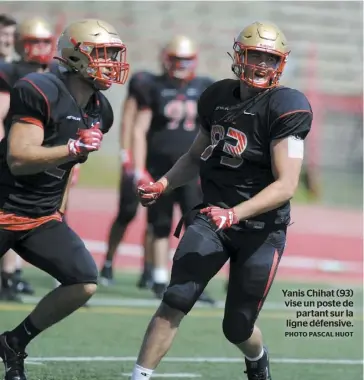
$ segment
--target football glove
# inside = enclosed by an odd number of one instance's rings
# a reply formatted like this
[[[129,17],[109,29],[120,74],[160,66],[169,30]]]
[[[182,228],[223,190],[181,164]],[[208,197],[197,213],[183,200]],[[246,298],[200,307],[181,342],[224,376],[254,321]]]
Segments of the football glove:
[[[138,187],[137,190],[138,194],[141,204],[145,207],[149,206],[155,203],[157,199],[161,196],[165,189],[165,186],[160,182],[150,182],[149,184],[145,184]]]
[[[237,217],[233,208],[227,209],[222,208],[214,206],[210,206],[212,207],[207,207],[200,210],[200,213],[207,215],[210,219],[217,227],[216,231],[223,230],[229,228],[234,224],[238,224],[239,220]]]
[[[89,153],[100,149],[102,140],[103,138],[103,134],[99,128],[99,123],[97,123],[89,129],[79,129],[77,133],[78,138],[77,140],[71,139],[68,143],[68,148],[70,156],[82,156]]]

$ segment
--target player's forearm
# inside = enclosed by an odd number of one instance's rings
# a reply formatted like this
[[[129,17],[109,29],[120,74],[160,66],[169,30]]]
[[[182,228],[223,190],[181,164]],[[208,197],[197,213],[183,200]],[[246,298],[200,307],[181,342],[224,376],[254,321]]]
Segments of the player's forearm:
[[[195,159],[188,153],[187,153],[182,156],[168,172],[159,181],[163,183],[166,188],[166,190],[170,189],[171,190],[182,186],[189,182],[198,177],[199,173],[200,165],[200,161]]]
[[[275,209],[279,207],[284,204],[292,198],[296,189],[296,186],[279,180],[277,180],[267,187],[261,191],[256,195],[249,200],[241,203],[234,208],[236,215],[239,220],[244,220],[264,213]]]
[[[119,141],[119,145],[121,150],[130,150],[132,147],[131,140],[132,142],[131,123],[122,123],[120,128]]]
[[[131,150],[135,153],[133,154],[134,160],[134,166],[135,172],[139,172],[141,173],[145,170],[147,151],[147,146],[146,137],[144,133],[139,133],[135,135],[134,136],[134,140],[132,145],[133,149]]]
[[[70,156],[67,144],[61,146],[53,147],[31,146],[27,146],[15,155],[10,153],[9,151],[7,161],[12,174],[17,175],[28,175],[40,173],[68,162],[74,161],[75,157]]]

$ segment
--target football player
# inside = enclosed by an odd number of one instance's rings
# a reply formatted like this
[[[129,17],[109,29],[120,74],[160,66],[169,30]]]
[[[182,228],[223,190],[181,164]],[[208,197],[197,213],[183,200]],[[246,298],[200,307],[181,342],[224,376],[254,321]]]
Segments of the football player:
[[[197,135],[200,121],[197,112],[197,102],[203,91],[214,82],[211,78],[196,76],[197,60],[197,49],[192,40],[185,36],[176,36],[163,48],[162,59],[164,71],[162,75],[153,75],[145,73],[138,81],[131,85],[131,92],[137,101],[138,109],[134,128],[133,143],[135,170],[139,177],[156,180],[172,167],[179,158],[187,151]],[[160,202],[148,209],[148,228],[153,236],[153,290],[157,297],[161,299],[169,280],[169,238],[173,221],[173,205],[178,204],[183,214],[202,201],[202,194],[198,178],[194,178],[175,191],[162,197]],[[213,304],[214,300],[204,292],[199,295],[199,300]],[[192,217],[188,214],[185,219],[185,224],[189,225],[192,221]]]
[[[4,14],[0,14],[0,62],[10,62],[13,60],[15,35],[16,22],[11,16]]]
[[[143,86],[143,81],[144,76],[153,75],[143,72],[137,72],[130,78],[129,83],[128,94],[123,105],[120,130],[120,150],[121,172],[119,190],[119,203],[118,212],[109,232],[108,247],[104,263],[100,272],[100,283],[106,286],[113,282],[113,270],[112,265],[115,254],[119,244],[122,239],[129,224],[133,220],[136,215],[139,203],[136,191],[136,184],[148,183],[153,180],[144,173],[140,175],[134,171],[132,149],[132,133],[138,108],[137,102],[132,93],[135,86],[138,87]],[[137,284],[138,288],[150,288],[152,283],[151,280],[151,268],[152,264],[151,249],[151,235],[147,229],[145,233],[144,248],[144,267],[140,278]]]
[[[113,112],[109,102],[101,91],[109,89],[112,84],[124,84],[127,78],[129,66],[126,62],[126,48],[114,27],[101,20],[88,19],[71,23],[63,32],[58,41],[59,58],[61,65],[58,73],[31,73],[17,81],[11,92],[10,101],[10,115],[5,126],[11,125],[8,136],[0,143],[0,258],[11,248],[26,261],[46,272],[59,281],[62,285],[51,291],[17,327],[0,335],[0,353],[5,365],[5,380],[26,380],[24,369],[25,349],[29,342],[46,329],[65,318],[86,303],[96,290],[98,272],[95,262],[78,235],[63,221],[62,216],[71,178],[70,173],[74,165],[85,162],[89,154],[99,150],[103,136],[113,124]]]
[[[30,18],[18,25],[16,29],[15,38],[15,47],[20,57],[20,60],[13,62],[0,63],[0,128],[5,136],[9,133],[8,129],[4,128],[4,124],[10,126],[6,119],[11,116],[8,114],[10,101],[10,91],[16,81],[31,72],[44,72],[57,69],[57,65],[51,63],[54,51],[55,37],[51,27],[46,21],[41,18]],[[15,301],[21,301],[18,292],[28,294],[33,294],[33,290],[29,283],[22,278],[22,260],[16,255],[14,251],[10,250],[4,257],[2,262],[0,299]],[[10,26],[15,29],[15,25]]]
[[[198,110],[201,122],[201,129],[192,146],[163,177],[153,184],[139,187],[139,195],[142,203],[147,206],[157,201],[163,194],[180,187],[200,174],[202,186],[204,205],[182,237],[174,257],[170,283],[164,295],[163,300],[148,328],[131,380],[148,380],[158,364],[168,351],[182,319],[191,309],[206,285],[230,258],[229,284],[226,302],[223,329],[225,337],[245,354],[246,372],[248,380],[271,380],[267,348],[263,344],[262,334],[255,322],[269,291],[285,247],[287,228],[290,222],[290,201],[298,185],[304,150],[304,140],[311,129],[312,109],[305,95],[297,90],[278,85],[290,51],[285,37],[281,30],[273,24],[256,22],[243,29],[234,42],[232,70],[239,80],[226,79],[213,84],[202,95],[199,101]]]

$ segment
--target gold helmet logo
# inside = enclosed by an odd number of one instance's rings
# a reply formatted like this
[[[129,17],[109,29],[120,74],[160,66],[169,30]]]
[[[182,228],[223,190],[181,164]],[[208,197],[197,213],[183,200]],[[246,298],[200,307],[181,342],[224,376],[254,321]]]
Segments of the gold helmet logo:
[[[282,31],[275,24],[255,22],[241,31],[234,42],[233,48],[234,52],[232,70],[237,77],[249,85],[258,88],[272,88],[278,85],[289,55],[290,51],[287,44],[287,41]]]
[[[173,38],[166,46],[163,51],[163,63],[165,70],[171,77],[182,80],[191,80],[195,75],[197,64],[197,50],[196,46],[192,40],[185,36],[179,35]]]
[[[127,79],[129,71],[129,65],[126,61],[126,47],[117,32],[113,26],[103,21],[95,19],[87,19],[72,23],[66,28],[59,38],[57,49],[59,53],[59,57],[57,57],[66,68],[70,70],[78,73],[87,79],[93,79],[101,90],[109,87],[113,84],[124,84]]]
[[[51,25],[41,18],[31,18],[19,24],[16,33],[16,45],[15,43],[16,50],[23,60],[29,62],[36,62],[42,64],[46,64],[50,62],[53,56],[55,44],[55,40]]]

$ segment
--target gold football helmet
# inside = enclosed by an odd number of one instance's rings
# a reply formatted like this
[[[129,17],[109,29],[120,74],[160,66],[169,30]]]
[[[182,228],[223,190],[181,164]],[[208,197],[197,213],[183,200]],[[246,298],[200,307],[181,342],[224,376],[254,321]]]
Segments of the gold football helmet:
[[[16,41],[15,46],[17,53],[21,56],[24,61],[31,62],[36,62],[42,64],[46,64],[50,62],[53,56],[55,44],[55,38],[51,27],[43,18],[31,18],[19,24],[16,31]]]
[[[289,55],[290,51],[288,47],[286,38],[280,29],[275,25],[271,23],[265,23],[255,22],[242,30],[234,42],[233,48],[234,52],[232,70],[239,79],[256,88],[272,88],[278,85]]]
[[[59,56],[57,59],[61,61],[61,64],[69,70],[78,73],[86,79],[92,79],[99,89],[107,89],[113,84],[124,84],[127,79],[129,71],[129,65],[126,61],[126,47],[113,26],[103,21],[95,19],[84,19],[68,25],[59,38],[57,48]]]
[[[191,80],[195,75],[197,64],[197,49],[195,45],[192,40],[185,36],[179,35],[173,38],[166,46],[163,51],[163,65],[165,70],[171,77],[182,80]]]

